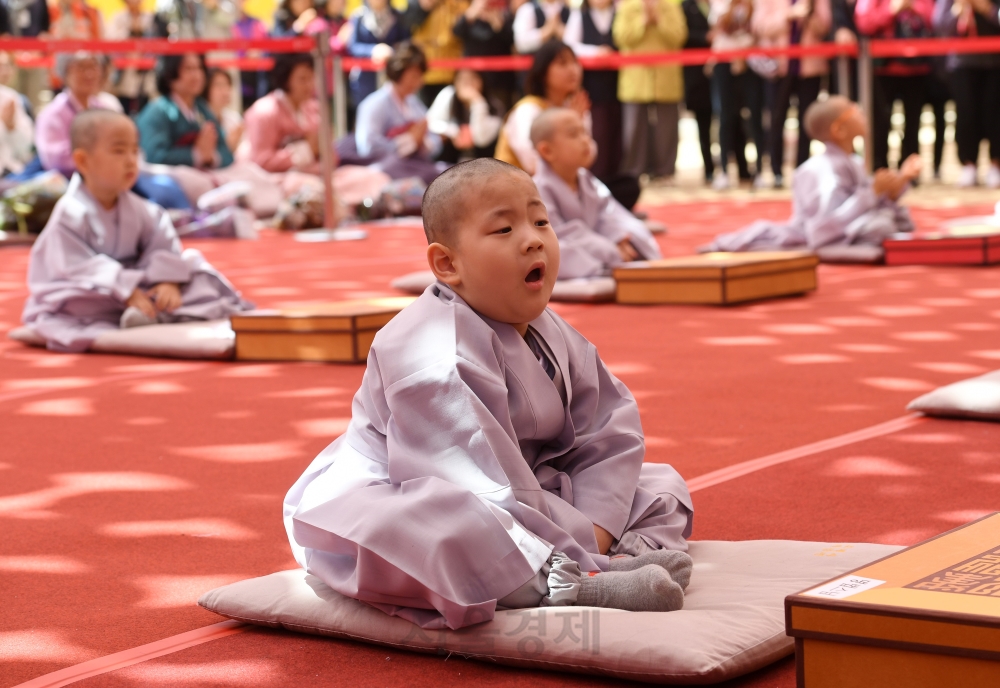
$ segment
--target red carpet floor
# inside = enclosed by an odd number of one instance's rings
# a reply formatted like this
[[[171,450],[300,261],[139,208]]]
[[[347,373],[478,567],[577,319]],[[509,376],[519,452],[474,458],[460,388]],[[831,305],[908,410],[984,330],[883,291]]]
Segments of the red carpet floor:
[[[218,622],[193,602],[201,592],[217,585],[294,566],[280,521],[281,496],[313,456],[344,428],[363,369],[359,366],[183,362],[99,355],[58,355],[2,341],[0,345],[0,656],[0,687],[12,686],[50,671]],[[810,296],[729,308],[558,305],[557,309],[590,339],[639,399],[651,461],[671,462],[686,478],[900,417],[908,400],[933,387],[1000,367],[1000,268],[820,266],[820,290]],[[696,493],[696,539],[780,538],[910,544],[1000,507],[1000,424],[927,420],[905,430],[766,469]],[[305,636],[253,630],[87,680],[79,686],[470,685],[611,685],[602,679],[509,669],[453,658],[424,656]],[[253,300],[266,306],[391,294],[390,278],[423,267],[421,229],[414,227],[375,227],[368,242],[305,245],[273,234],[257,242],[193,242]],[[672,228],[661,242],[666,254],[685,254],[717,232],[730,230],[755,217],[779,218],[788,214],[788,203],[719,203],[649,209]],[[0,330],[16,326],[23,301],[27,250],[0,250]],[[730,686],[794,686],[793,663],[789,659]],[[987,207],[914,211],[918,225],[932,229],[941,218],[989,212]]]

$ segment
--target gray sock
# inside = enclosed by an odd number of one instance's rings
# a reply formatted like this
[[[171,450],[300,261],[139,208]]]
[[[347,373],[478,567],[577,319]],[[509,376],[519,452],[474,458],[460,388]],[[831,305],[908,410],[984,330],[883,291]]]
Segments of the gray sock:
[[[674,550],[661,549],[648,552],[636,557],[625,556],[611,557],[609,570],[615,572],[636,570],[648,565],[657,565],[667,570],[673,580],[680,585],[682,589],[686,589],[690,580],[693,562],[690,556],[686,553]]]
[[[683,607],[684,594],[682,589],[670,576],[664,568],[654,565],[648,565],[639,569],[625,572],[606,572],[591,576],[585,574],[582,579],[576,605],[636,611],[662,612],[678,610]]]
[[[156,319],[151,318],[134,306],[130,306],[125,309],[120,319],[120,328],[125,329],[135,327],[146,326],[157,323]]]

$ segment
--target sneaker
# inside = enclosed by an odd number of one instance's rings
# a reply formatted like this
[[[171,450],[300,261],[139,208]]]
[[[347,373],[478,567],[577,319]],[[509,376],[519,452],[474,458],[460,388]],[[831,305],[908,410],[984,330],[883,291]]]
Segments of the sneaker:
[[[763,174],[759,174],[754,177],[752,188],[756,190],[767,189],[768,185],[765,180]]]
[[[731,186],[730,181],[727,175],[721,172],[717,172],[712,183],[712,188],[717,191],[722,191],[730,189]]]
[[[977,170],[975,165],[970,163],[963,166],[963,167],[956,182],[956,187],[961,188],[967,188],[977,186]]]
[[[773,182],[773,188],[777,190],[784,189],[784,183],[782,175],[775,175]]]
[[[120,328],[125,329],[151,325],[156,323],[156,320],[151,318],[137,308],[131,306],[126,308],[120,319]]]
[[[1000,168],[995,164],[991,164],[985,177],[984,183],[987,188],[992,189],[996,189],[1000,188]]]

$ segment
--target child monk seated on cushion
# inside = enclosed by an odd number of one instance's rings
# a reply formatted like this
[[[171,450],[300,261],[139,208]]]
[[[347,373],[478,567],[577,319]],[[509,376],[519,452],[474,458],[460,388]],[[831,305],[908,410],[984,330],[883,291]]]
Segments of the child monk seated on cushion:
[[[32,249],[28,273],[29,296],[23,314],[24,323],[46,339],[50,349],[62,351],[85,351],[102,331],[145,324],[221,318],[250,307],[229,282],[194,249],[183,250],[166,211],[130,192],[138,173],[138,135],[133,122],[125,115],[105,110],[86,110],[75,116],[71,126],[71,142],[76,169],[65,195],[58,201],[49,220]]]
[[[573,110],[553,107],[541,113],[531,125],[531,138],[539,157],[534,180],[548,213],[549,219],[558,239],[561,256],[558,278],[565,279],[600,276],[623,262],[661,258],[658,245],[646,225],[614,199],[607,187],[586,169],[592,158],[592,141],[579,114]]]
[[[591,343],[547,307],[559,265],[559,246],[532,178],[518,168],[487,157],[451,167],[429,186],[422,202],[428,261],[438,280],[376,335],[347,432],[319,455],[285,496],[284,522],[298,563],[338,592],[424,626],[458,628],[491,619],[496,608],[579,605],[648,611],[680,609],[692,562],[685,552],[693,512],[684,480],[667,464],[644,464],[643,434],[636,402],[626,387],[609,372]]]
[[[854,138],[867,135],[867,123],[857,104],[841,96],[833,96],[815,103],[805,112],[804,125],[810,136],[826,144],[825,152],[809,159],[796,170],[793,182],[793,216],[786,224],[760,220],[739,231],[719,236],[702,251],[737,251],[804,248],[815,249],[835,245],[881,245],[883,240],[896,233],[914,231],[908,210],[896,202],[919,175],[923,164],[915,153],[905,160],[898,171],[879,169],[872,178],[868,175],[862,159],[854,153]]]

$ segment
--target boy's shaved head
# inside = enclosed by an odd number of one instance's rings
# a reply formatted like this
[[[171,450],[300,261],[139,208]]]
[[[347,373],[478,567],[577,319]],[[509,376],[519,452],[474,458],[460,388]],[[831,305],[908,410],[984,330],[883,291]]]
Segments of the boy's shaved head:
[[[81,112],[73,118],[70,129],[70,138],[72,150],[80,149],[91,151],[99,140],[102,132],[106,129],[109,124],[119,122],[123,120],[131,122],[129,118],[123,114],[108,110],[100,109],[89,109]]]
[[[493,158],[480,158],[461,163],[450,168],[437,177],[427,188],[422,199],[421,211],[424,229],[428,244],[439,243],[453,247],[456,238],[454,234],[456,222],[475,199],[471,194],[488,192],[489,179],[501,175],[518,174],[528,176],[525,172],[517,167]]]
[[[558,129],[559,125],[568,117],[580,117],[576,111],[567,108],[556,107],[543,110],[536,118],[532,124],[530,131],[530,139],[533,145],[537,147],[540,142],[545,141],[550,141]]]
[[[843,96],[829,96],[826,100],[815,102],[807,109],[803,118],[803,126],[807,134],[812,138],[824,141],[828,139],[831,127],[836,120],[846,111],[855,106],[854,102]]]

